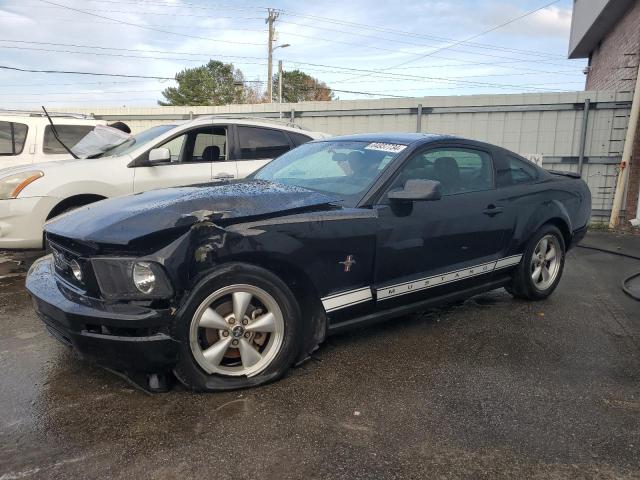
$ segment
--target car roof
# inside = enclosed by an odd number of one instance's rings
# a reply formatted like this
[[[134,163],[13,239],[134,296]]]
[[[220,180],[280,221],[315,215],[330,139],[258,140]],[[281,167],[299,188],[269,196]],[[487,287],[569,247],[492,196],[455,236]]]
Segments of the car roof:
[[[441,134],[417,133],[387,132],[385,133],[379,133],[357,134],[347,135],[332,137],[325,140],[332,141],[348,141],[371,142],[379,142],[408,145],[416,142],[427,143],[433,142],[438,140],[453,139],[461,139],[461,137]]]

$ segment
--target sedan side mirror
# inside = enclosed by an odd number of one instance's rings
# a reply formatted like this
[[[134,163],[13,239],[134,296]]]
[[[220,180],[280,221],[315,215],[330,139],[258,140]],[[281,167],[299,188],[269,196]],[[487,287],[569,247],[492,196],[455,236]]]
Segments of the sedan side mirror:
[[[167,163],[171,161],[171,153],[169,149],[161,147],[162,148],[155,148],[149,151],[148,160],[149,164]]]
[[[393,201],[409,202],[412,201],[429,201],[438,200],[442,197],[441,188],[441,183],[437,181],[431,180],[413,179],[406,182],[402,190],[396,190],[388,193],[388,198]]]

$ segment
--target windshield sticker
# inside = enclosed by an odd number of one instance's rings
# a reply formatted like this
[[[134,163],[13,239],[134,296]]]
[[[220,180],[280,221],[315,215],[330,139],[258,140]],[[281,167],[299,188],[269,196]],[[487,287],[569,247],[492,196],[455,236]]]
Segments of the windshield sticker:
[[[406,145],[375,142],[376,143],[371,143],[364,148],[367,150],[374,150],[387,152],[392,153],[399,153],[405,149]]]

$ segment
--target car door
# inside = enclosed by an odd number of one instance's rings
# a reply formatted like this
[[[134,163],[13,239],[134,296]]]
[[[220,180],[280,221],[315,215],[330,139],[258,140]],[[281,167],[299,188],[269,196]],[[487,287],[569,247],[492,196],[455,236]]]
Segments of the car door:
[[[171,155],[171,160],[161,164],[148,164],[142,160],[135,168],[134,191],[138,192],[158,188],[206,183],[216,178],[232,179],[237,177],[235,161],[228,159],[228,127],[224,125],[206,125],[192,128],[186,131],[179,133],[152,148],[167,148]]]
[[[264,165],[274,158],[290,150],[293,146],[289,137],[284,131],[272,128],[240,125],[236,125],[236,130],[238,142],[237,157],[238,174],[239,178],[243,178]]]
[[[469,144],[452,144],[429,148],[413,153],[399,170],[387,190],[402,189],[407,180],[435,180],[441,183],[442,196],[439,200],[403,202],[391,201],[383,194],[378,207],[379,223],[375,272],[375,281],[378,301],[392,305],[395,299],[405,302],[413,296],[437,295],[488,279],[503,251],[513,225],[513,219],[503,214],[502,207],[498,204],[492,150]]]

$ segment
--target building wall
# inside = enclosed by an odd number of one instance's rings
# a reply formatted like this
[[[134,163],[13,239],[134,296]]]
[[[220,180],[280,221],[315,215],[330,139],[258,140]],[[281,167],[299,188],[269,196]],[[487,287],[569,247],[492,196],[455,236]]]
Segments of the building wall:
[[[621,92],[633,92],[635,86],[640,60],[640,0],[636,0],[633,5],[612,29],[604,37],[591,55],[589,72],[587,76],[586,90],[611,90]],[[636,215],[640,183],[640,126],[636,134],[636,143],[633,153],[630,167],[624,219],[629,220],[633,219]]]
[[[638,64],[640,60],[640,1],[636,1],[633,5],[607,35],[606,34],[591,55],[589,72],[587,76],[586,90],[596,90],[633,91]]]

